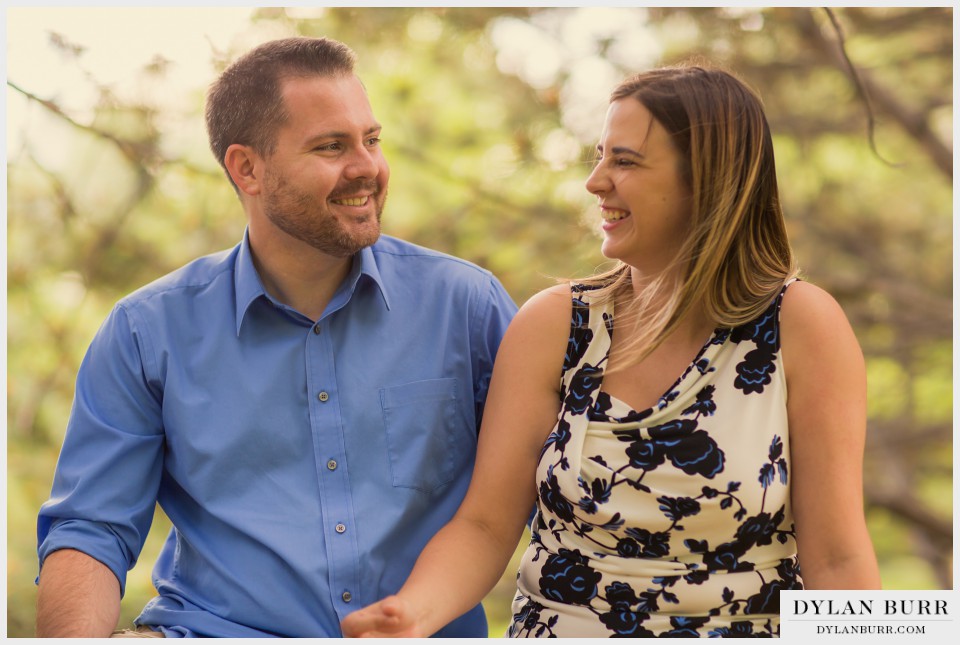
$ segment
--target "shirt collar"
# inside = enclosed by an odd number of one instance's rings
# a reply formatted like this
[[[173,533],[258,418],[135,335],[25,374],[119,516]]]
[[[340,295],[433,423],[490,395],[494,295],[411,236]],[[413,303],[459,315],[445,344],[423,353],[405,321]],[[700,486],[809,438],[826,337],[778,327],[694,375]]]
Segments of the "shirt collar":
[[[388,311],[391,308],[386,287],[385,287],[380,273],[375,254],[372,247],[365,247],[359,252],[360,262],[360,274],[366,276],[376,284],[383,300],[384,305]]]
[[[266,294],[253,263],[251,250],[249,244],[248,231],[245,231],[235,262],[235,278],[236,334],[239,335],[245,314],[252,302],[262,296],[266,297]]]
[[[253,263],[249,240],[249,233],[246,229],[235,262],[235,306],[236,332],[238,336],[246,313],[253,302],[262,296],[269,299]],[[374,253],[371,247],[365,247],[355,257],[351,271],[346,280],[351,297],[361,276],[367,276],[377,286],[386,308],[390,310],[390,304]],[[359,257],[359,270],[356,268]]]

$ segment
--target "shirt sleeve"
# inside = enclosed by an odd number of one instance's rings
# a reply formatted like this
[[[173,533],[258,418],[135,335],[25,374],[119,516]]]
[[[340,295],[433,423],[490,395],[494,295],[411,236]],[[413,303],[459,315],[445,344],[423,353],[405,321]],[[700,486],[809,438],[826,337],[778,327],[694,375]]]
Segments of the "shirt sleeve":
[[[164,441],[161,410],[161,395],[157,380],[147,377],[148,367],[155,365],[145,326],[135,324],[130,312],[119,304],[104,322],[91,344],[79,368],[73,405],[53,482],[51,497],[40,509],[38,520],[38,555],[41,567],[47,555],[59,549],[70,548],[83,552],[109,567],[118,578],[122,594],[125,588],[126,573],[136,562],[152,522],[162,467]]]
[[[477,431],[479,430],[496,354],[504,334],[518,308],[512,299],[498,280],[492,275],[489,280],[488,289],[481,297],[478,309],[478,325],[473,331],[473,358],[475,379],[474,385]]]

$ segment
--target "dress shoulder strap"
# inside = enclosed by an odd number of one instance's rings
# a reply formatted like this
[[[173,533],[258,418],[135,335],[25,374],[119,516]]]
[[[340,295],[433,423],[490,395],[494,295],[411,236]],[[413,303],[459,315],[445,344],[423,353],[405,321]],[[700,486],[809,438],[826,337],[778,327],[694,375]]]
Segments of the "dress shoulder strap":
[[[603,314],[591,306],[590,294],[596,287],[571,282],[571,296],[572,302],[570,332],[563,367],[563,373],[577,366],[594,338],[594,328],[596,324],[593,318]]]
[[[752,340],[758,344],[758,348],[767,353],[774,354],[779,351],[780,343],[780,311],[784,294],[790,285],[800,278],[793,278],[786,281],[764,311],[752,320],[736,327],[731,330],[731,339],[738,343],[744,340]]]

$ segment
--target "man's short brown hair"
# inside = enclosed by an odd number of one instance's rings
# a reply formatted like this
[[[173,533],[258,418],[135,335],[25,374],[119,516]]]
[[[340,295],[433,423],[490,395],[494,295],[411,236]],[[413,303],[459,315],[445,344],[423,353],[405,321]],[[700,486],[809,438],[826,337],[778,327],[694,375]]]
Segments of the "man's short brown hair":
[[[259,154],[267,156],[273,152],[276,144],[276,133],[287,117],[281,90],[283,81],[289,77],[338,76],[353,74],[355,56],[352,50],[341,42],[326,38],[293,37],[264,43],[233,62],[210,87],[207,96],[205,115],[211,151],[225,171],[225,155],[229,146],[236,143],[249,146]]]

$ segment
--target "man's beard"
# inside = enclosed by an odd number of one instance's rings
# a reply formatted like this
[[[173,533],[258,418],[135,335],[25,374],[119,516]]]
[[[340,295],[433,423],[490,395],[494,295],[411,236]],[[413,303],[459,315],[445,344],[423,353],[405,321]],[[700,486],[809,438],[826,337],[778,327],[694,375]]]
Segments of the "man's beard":
[[[321,252],[334,257],[349,257],[362,249],[375,243],[379,237],[381,215],[386,199],[386,188],[381,190],[376,181],[367,179],[354,181],[340,188],[330,195],[331,200],[359,193],[375,191],[369,198],[375,204],[375,227],[371,230],[362,230],[353,234],[340,223],[325,202],[319,202],[314,196],[296,190],[282,177],[267,179],[268,196],[264,204],[264,213],[272,224],[289,235],[308,244]]]

